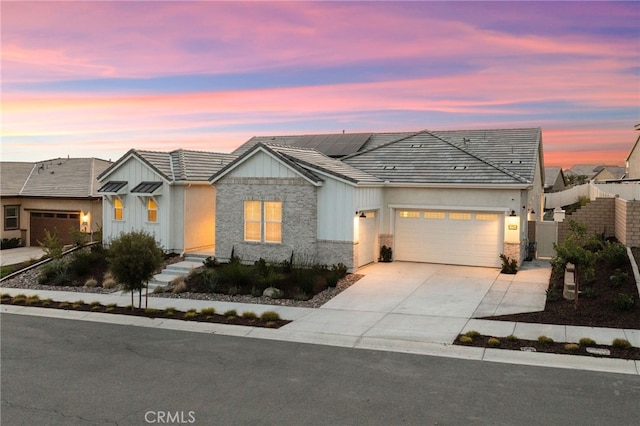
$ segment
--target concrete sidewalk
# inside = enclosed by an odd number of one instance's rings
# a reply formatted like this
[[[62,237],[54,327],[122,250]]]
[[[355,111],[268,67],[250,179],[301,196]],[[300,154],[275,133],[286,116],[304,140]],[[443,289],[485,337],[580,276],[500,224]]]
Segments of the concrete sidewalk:
[[[124,324],[307,343],[502,362],[633,374],[640,375],[640,361],[633,361],[467,347],[452,345],[458,334],[471,330],[497,337],[513,334],[522,339],[535,339],[544,334],[559,342],[575,342],[584,337],[589,337],[602,344],[610,344],[614,338],[625,338],[635,347],[640,347],[640,330],[580,327],[482,320],[476,317],[507,313],[541,311],[544,307],[544,290],[548,283],[550,270],[547,263],[529,264],[515,275],[505,275],[494,269],[394,262],[387,264],[374,264],[357,271],[366,276],[318,309],[153,297],[149,297],[149,307],[157,309],[172,307],[182,311],[212,307],[219,313],[233,308],[239,313],[251,311],[259,315],[265,311],[277,311],[283,319],[293,320],[279,330],[116,315],[3,305],[2,312]],[[130,295],[63,292],[2,288],[2,293],[33,295],[58,301],[99,302],[104,305],[112,303],[122,306],[130,305]]]
[[[0,253],[0,266],[12,265],[31,260],[38,260],[42,258],[45,254],[43,249],[39,247],[17,247],[17,248],[1,250]]]

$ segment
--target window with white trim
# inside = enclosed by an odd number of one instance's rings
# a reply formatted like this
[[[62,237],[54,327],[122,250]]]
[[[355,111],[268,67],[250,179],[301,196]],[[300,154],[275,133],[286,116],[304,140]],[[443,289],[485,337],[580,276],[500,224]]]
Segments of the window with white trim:
[[[19,206],[4,206],[4,230],[12,230],[19,229]]]
[[[114,200],[113,204],[114,210],[114,220],[121,221],[123,220],[123,210],[124,208],[123,203],[121,199],[116,197]]]
[[[158,220],[158,206],[156,202],[153,198],[149,197],[147,201],[147,218],[148,222],[157,222]]]
[[[253,242],[282,243],[282,203],[277,201],[252,201],[244,201],[244,240]]]

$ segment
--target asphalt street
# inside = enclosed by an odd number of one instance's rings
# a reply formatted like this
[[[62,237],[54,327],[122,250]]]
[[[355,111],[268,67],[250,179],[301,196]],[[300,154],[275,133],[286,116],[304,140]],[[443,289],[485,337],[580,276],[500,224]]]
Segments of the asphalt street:
[[[640,380],[638,376],[473,361],[386,352],[224,336],[88,322],[3,314],[1,318],[1,425],[134,425],[157,424],[241,425],[394,425],[398,424],[441,425],[489,424],[498,425],[582,424],[587,425],[635,425],[640,417]]]

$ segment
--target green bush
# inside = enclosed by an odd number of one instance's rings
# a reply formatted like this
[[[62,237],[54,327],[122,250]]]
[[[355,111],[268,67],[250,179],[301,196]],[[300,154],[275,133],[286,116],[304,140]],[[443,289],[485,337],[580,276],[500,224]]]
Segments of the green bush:
[[[612,287],[617,288],[621,287],[626,282],[628,278],[628,274],[627,272],[623,272],[618,269],[614,274],[609,277],[609,280],[612,286]]]
[[[578,344],[574,343],[566,343],[564,346],[565,350],[572,352],[578,351],[580,347]]]
[[[506,339],[507,341],[512,342],[517,342],[519,340],[518,337],[512,334],[506,337]]]
[[[200,313],[203,315],[210,316],[215,314],[215,308],[211,307],[209,308],[204,308],[200,310]]]
[[[617,338],[612,341],[612,347],[617,348],[627,349],[632,347],[632,346],[628,340],[620,338]]]
[[[338,263],[333,265],[332,266],[326,277],[327,287],[336,287],[339,280],[346,276],[348,270],[347,266],[342,263]]]
[[[57,230],[55,228],[53,233],[46,229],[44,230],[45,236],[43,241],[37,241],[44,251],[46,256],[53,259],[58,259],[62,256],[64,244],[57,234]]]
[[[255,269],[253,267],[241,264],[239,260],[230,261],[227,265],[220,269],[220,279],[224,286],[228,288],[231,287],[250,287],[254,281],[254,273]]]
[[[246,311],[242,313],[242,318],[247,319],[257,319],[258,317],[254,312],[250,311]]]
[[[0,278],[8,275],[16,271],[16,268],[13,266],[10,265],[6,266],[1,266],[0,269]]]
[[[69,264],[63,259],[57,258],[43,265],[38,280],[40,284],[44,284],[56,286],[63,286],[72,284],[69,272]]]
[[[590,338],[584,337],[579,340],[579,344],[583,346],[592,346],[596,345],[596,341]]]
[[[548,336],[542,335],[538,337],[537,341],[542,344],[550,344],[554,343],[554,340]]]
[[[193,319],[197,317],[198,315],[198,314],[195,310],[193,311],[190,310],[190,311],[185,312],[184,317],[186,319]]]
[[[487,344],[490,347],[499,347],[501,343],[500,340],[494,337],[492,337],[488,339]]]
[[[5,250],[3,249],[7,249],[16,248],[20,246],[21,240],[20,238],[3,238],[0,242],[0,249]]]
[[[70,263],[70,271],[78,276],[83,276],[87,274],[91,271],[92,265],[96,260],[94,254],[90,251],[83,249],[82,250],[75,252]]]
[[[279,314],[277,312],[273,311],[266,311],[262,313],[261,318],[262,320],[267,321],[277,321],[281,319]]]
[[[618,242],[613,242],[607,241],[601,251],[599,252],[598,257],[605,262],[611,266],[615,268],[619,268],[625,265],[628,261],[628,257],[626,247],[622,244]]]
[[[472,339],[480,336],[480,333],[474,330],[469,330],[471,331],[467,331],[464,335],[468,337],[472,338]]]
[[[237,315],[237,311],[235,309],[232,309],[225,311],[224,314],[225,317],[236,317]]]
[[[558,287],[551,285],[546,291],[546,295],[547,301],[553,302],[556,301],[560,300],[560,291]]]
[[[500,254],[500,258],[502,262],[502,264],[501,273],[506,274],[515,274],[517,273],[518,263],[515,259],[512,259],[503,254]]]
[[[209,256],[203,261],[205,268],[213,268],[217,266],[218,266],[219,262],[218,261],[215,257]]]
[[[391,262],[392,260],[392,252],[393,254],[392,248],[385,245],[384,245],[380,248],[380,252],[379,261],[382,262]]]
[[[621,311],[630,311],[634,309],[635,305],[635,301],[633,297],[624,293],[620,293],[615,296],[614,300],[614,304],[615,308]]]

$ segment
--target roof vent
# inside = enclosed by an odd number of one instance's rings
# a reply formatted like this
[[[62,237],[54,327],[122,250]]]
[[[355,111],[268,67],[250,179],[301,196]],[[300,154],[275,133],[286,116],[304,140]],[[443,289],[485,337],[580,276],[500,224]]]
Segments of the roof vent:
[[[384,166],[383,169],[386,170],[393,170],[397,167],[395,166]]]

